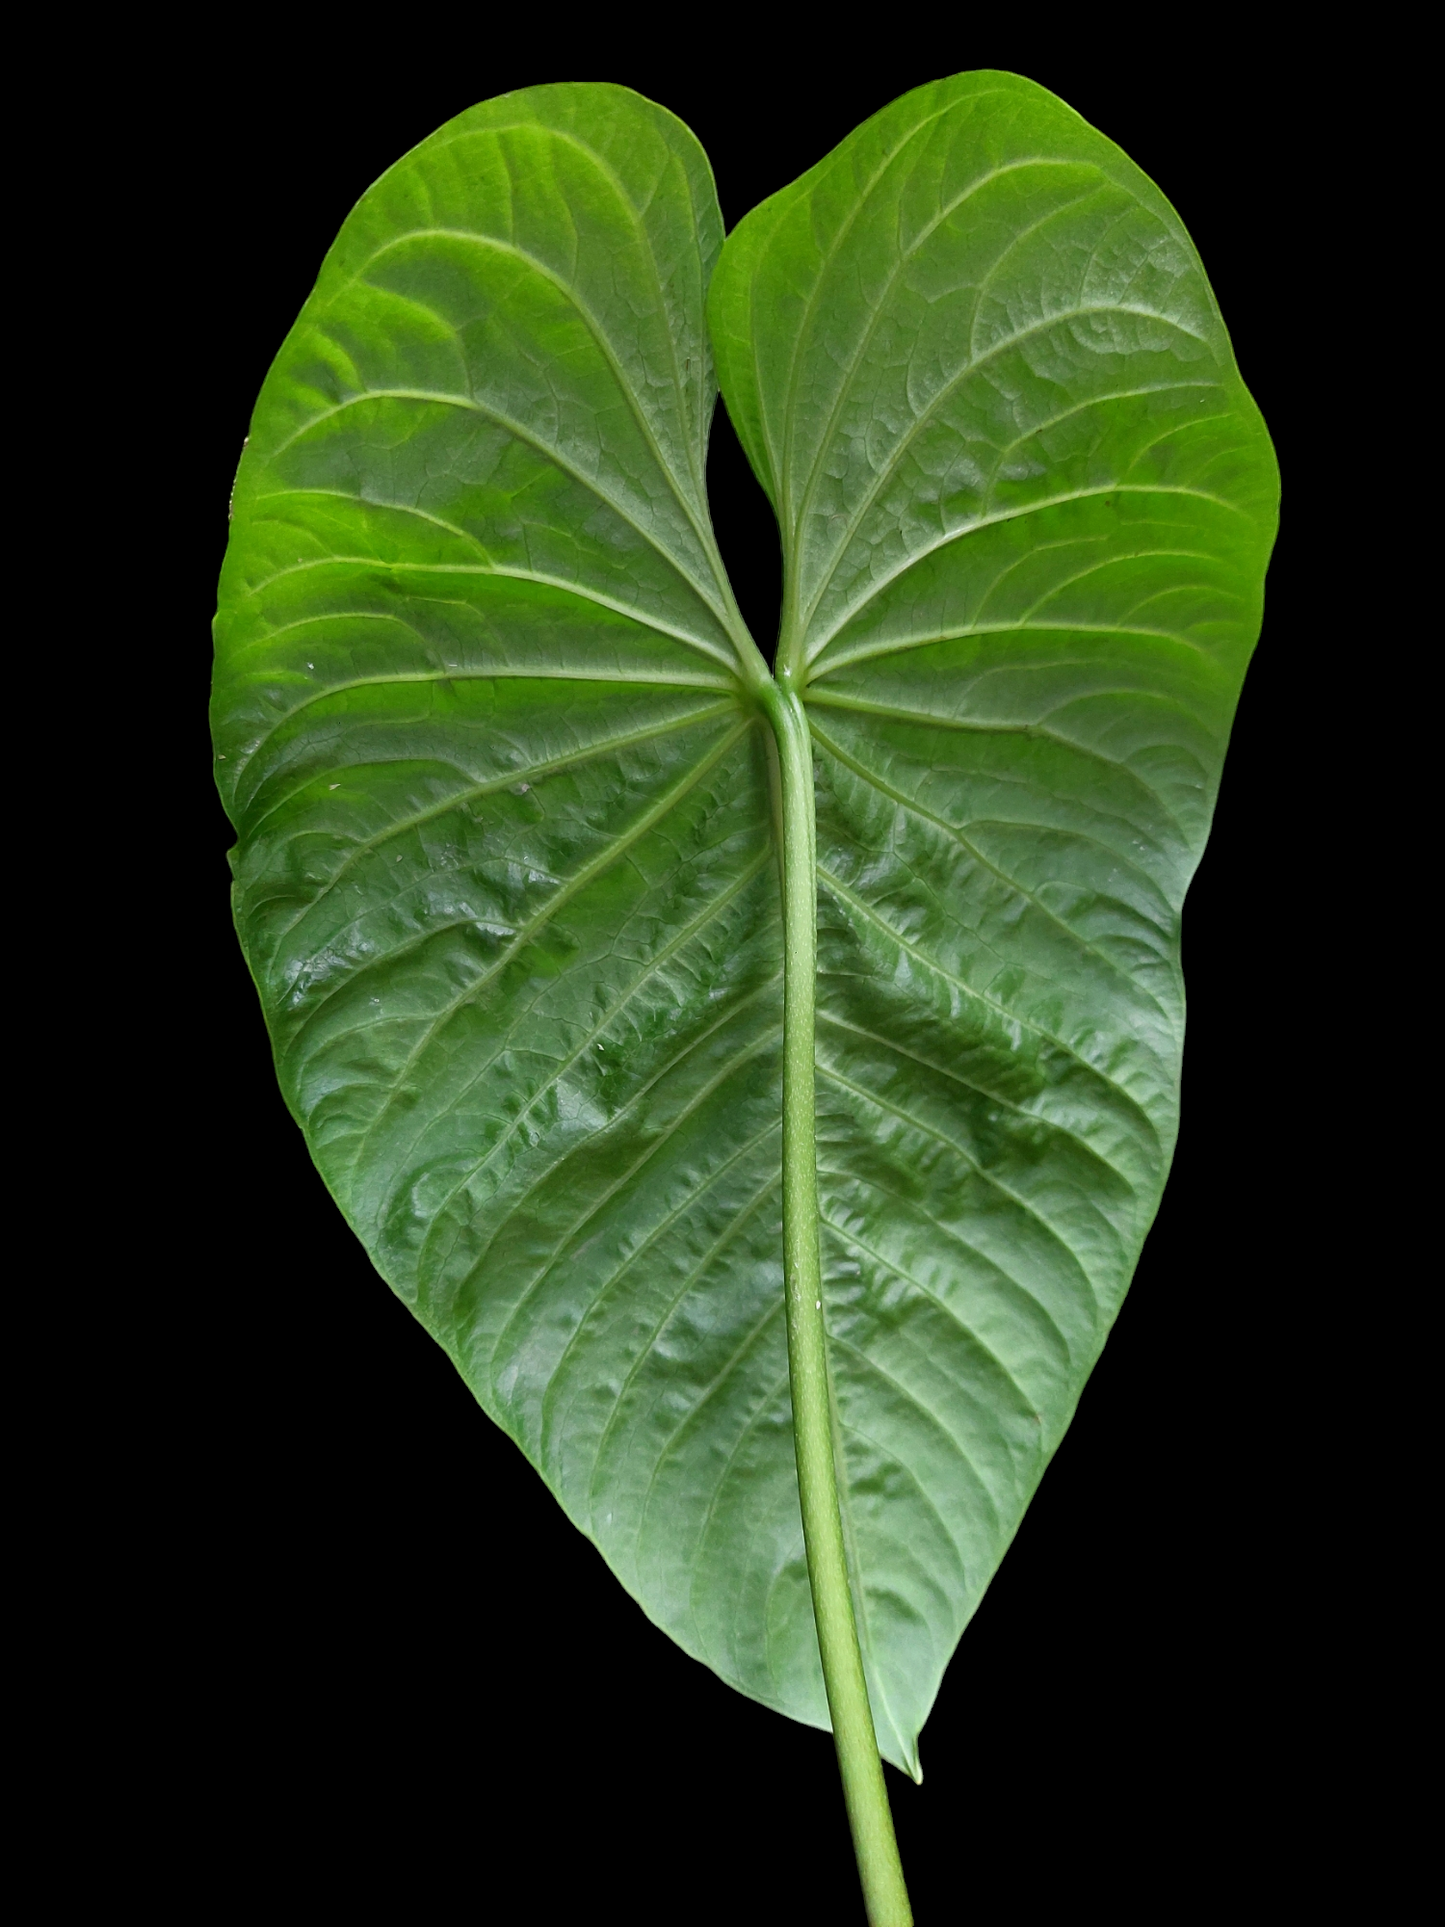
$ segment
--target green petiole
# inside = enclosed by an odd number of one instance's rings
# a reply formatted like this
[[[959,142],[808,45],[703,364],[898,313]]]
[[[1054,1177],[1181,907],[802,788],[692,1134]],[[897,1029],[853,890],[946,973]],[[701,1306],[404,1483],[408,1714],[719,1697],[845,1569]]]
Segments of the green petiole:
[[[870,1927],[911,1927],[912,1915],[898,1852],[870,1705],[847,1566],[839,1505],[822,1299],[815,1136],[816,845],[813,767],[808,721],[787,668],[756,690],[775,735],[781,772],[785,967],[783,1115],[783,1205],[786,1317],[796,1463],[809,1576],[822,1665],[844,1793]]]

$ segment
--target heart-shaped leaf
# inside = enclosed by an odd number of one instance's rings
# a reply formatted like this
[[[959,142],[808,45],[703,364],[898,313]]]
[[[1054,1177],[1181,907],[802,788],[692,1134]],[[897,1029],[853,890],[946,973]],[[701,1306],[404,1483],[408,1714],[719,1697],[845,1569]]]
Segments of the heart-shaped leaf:
[[[739,618],[709,525],[703,467],[714,393],[706,295],[729,409],[780,519],[786,567],[779,669],[813,726],[817,807],[819,1164],[828,1349],[845,1538],[880,1748],[907,1769],[944,1667],[1076,1406],[1156,1208],[1175,1134],[1182,1034],[1179,907],[1205,838],[1274,528],[1275,465],[1196,256],[1168,203],[1114,146],[1031,82],[987,73],[939,83],[897,101],[723,240],[706,157],[676,119],[621,87],[540,87],[469,110],[396,165],[350,216],[264,386],[237,481],[217,627],[216,768],[236,828],[237,921],[271,1027],[281,1084],[331,1190],[377,1263],[655,1622],[740,1689],[806,1722],[828,1725],[800,1516],[782,1283],[780,810],[765,664]]]

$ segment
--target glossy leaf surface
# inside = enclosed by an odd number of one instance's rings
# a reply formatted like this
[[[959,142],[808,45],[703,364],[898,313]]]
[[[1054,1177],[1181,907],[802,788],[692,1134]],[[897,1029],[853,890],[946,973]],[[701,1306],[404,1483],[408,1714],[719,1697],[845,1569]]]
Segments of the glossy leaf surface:
[[[619,87],[542,87],[471,109],[391,169],[350,217],[264,387],[239,475],[217,627],[217,772],[237,830],[237,920],[271,1026],[282,1085],[329,1186],[376,1261],[658,1625],[742,1690],[799,1718],[827,1725],[798,1516],[782,1308],[779,1178],[780,928],[768,736],[748,689],[760,671],[711,539],[702,474],[714,391],[706,293],[729,407],[780,518],[787,567],[782,647],[813,717],[818,798],[820,1174],[845,1515],[881,1749],[916,1772],[916,1737],[951,1652],[1072,1413],[1153,1217],[1174,1137],[1182,1024],[1178,912],[1206,833],[1273,530],[1274,465],[1195,256],[1168,204],[1120,152],[1040,88],[1005,75],[970,75],[906,96],[742,224],[725,248],[707,161],[676,119]]]

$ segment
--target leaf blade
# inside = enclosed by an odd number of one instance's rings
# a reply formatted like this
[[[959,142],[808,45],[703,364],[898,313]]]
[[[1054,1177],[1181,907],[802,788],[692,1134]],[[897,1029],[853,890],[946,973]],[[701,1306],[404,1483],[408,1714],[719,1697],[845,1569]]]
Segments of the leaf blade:
[[[800,1527],[784,1337],[778,1166],[780,946],[769,750],[747,690],[760,673],[712,542],[702,481],[712,386],[702,295],[722,235],[706,161],[685,128],[623,88],[536,88],[465,114],[384,177],[347,224],[264,392],[239,481],[218,625],[217,768],[237,829],[237,921],[268,1013],[284,1090],[328,1182],[376,1261],[653,1620],[742,1691],[811,1724],[828,1725]],[[819,818],[818,1118],[832,1374],[846,1546],[881,1744],[908,1771],[941,1672],[1064,1429],[1130,1274],[1172,1151],[1182,1016],[1177,914],[1207,829],[1272,530],[1273,463],[1187,239],[1164,199],[1099,135],[1027,81],[968,75],[897,102],[731,236],[710,293],[713,333],[739,432],[780,513],[788,574],[782,653],[807,683]],[[1147,228],[1189,287],[1167,312]]]

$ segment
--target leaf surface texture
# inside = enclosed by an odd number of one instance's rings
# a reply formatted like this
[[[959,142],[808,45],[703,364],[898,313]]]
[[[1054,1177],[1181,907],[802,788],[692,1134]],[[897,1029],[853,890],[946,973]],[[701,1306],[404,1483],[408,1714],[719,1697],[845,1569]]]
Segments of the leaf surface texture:
[[[397,164],[352,213],[265,384],[237,481],[217,627],[216,768],[236,826],[237,921],[270,1024],[282,1086],[329,1187],[376,1262],[654,1621],[738,1688],[799,1719],[827,1726],[798,1512],[783,1322],[779,1170],[782,939],[769,740],[748,687],[758,665],[716,550],[703,479],[716,380],[782,528],[786,581],[779,658],[803,688],[815,739],[820,956],[817,1050],[826,1304],[846,1526],[880,1746],[908,1771],[942,1672],[1075,1408],[1156,1210],[1176,1131],[1183,1020],[1179,911],[1208,829],[1231,720],[1254,637],[1277,500],[1273,457],[1195,253],[1170,205],[1117,148],[1042,89],[1007,74],[968,74],[906,95],[723,238],[707,159],[672,115],[616,86],[539,87],[470,109]]]

